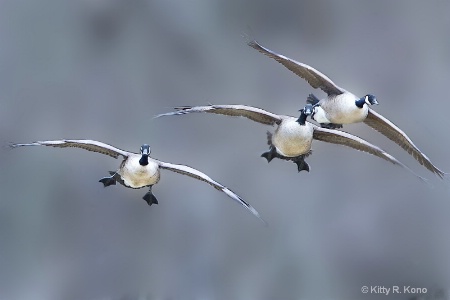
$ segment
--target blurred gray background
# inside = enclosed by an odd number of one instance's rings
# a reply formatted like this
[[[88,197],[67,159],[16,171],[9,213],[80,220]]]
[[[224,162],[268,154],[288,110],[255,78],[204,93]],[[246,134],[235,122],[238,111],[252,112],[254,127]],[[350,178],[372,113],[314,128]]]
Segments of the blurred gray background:
[[[314,141],[314,154],[307,159],[312,172],[297,173],[295,164],[274,159],[269,165],[259,154],[267,150],[266,131],[272,129],[245,119],[203,114],[151,119],[180,105],[244,104],[263,108],[275,113],[297,115],[308,94],[324,95],[274,61],[248,47],[240,34],[250,31],[263,46],[318,68],[341,86],[359,95],[374,93],[381,104],[375,109],[401,127],[438,167],[450,172],[449,154],[448,86],[450,82],[450,1],[345,1],[315,0],[301,1],[211,0],[207,1],[127,0],[26,1],[1,0],[0,7],[0,137],[2,143],[66,138],[95,139],[135,152],[143,142],[151,144],[153,157],[169,162],[189,164],[236,191],[262,214],[271,225],[267,230],[250,214],[207,184],[165,170],[154,192],[161,204],[149,208],[141,198],[146,191],[113,186],[105,189],[97,180],[116,168],[121,161],[79,149],[25,148],[2,152],[0,164],[0,299],[135,299],[235,299],[413,299],[413,294],[386,296],[360,293],[361,286],[408,286],[429,289],[424,299],[444,298],[450,280],[449,183],[436,178],[396,145],[364,124],[349,125],[344,129],[378,145],[431,181],[425,185],[403,169],[349,148]]]

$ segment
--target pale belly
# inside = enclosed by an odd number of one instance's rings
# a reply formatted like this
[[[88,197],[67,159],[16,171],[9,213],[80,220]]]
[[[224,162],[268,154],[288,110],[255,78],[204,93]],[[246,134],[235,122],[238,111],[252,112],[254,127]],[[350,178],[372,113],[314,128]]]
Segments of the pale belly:
[[[301,125],[297,122],[295,118],[287,119],[282,122],[276,130],[272,137],[272,143],[276,148],[278,153],[284,156],[289,157],[296,157],[300,155],[308,153],[311,148],[311,145],[313,137],[313,127],[308,123]]]
[[[149,163],[145,166],[140,166],[139,161],[140,157],[129,157],[126,161],[122,169],[118,173],[121,177],[125,185],[132,188],[139,188],[156,184],[160,178],[159,165],[149,159]]]
[[[321,123],[325,123],[346,124],[355,123],[364,121],[367,116],[368,112],[368,107],[365,103],[362,109],[356,106],[355,101],[359,98],[354,95],[350,93],[346,93],[348,94],[339,95],[333,98],[330,98],[321,102],[320,107],[317,108],[317,112],[315,113],[314,118],[317,122]]]

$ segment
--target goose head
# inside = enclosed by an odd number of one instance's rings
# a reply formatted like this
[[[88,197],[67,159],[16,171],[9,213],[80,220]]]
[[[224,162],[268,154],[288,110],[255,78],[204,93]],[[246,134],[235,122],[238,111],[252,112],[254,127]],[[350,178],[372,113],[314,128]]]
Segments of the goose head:
[[[139,164],[143,166],[148,165],[148,158],[151,151],[150,146],[147,144],[143,144],[140,149],[140,154],[142,155],[140,161],[139,159]]]
[[[360,108],[363,108],[364,104],[371,105],[377,105],[379,104],[375,96],[371,94],[368,94],[363,97],[355,101],[356,106]]]
[[[377,105],[379,104],[375,96],[371,94],[366,94],[368,95],[364,96],[364,102],[369,105]]]
[[[297,121],[300,125],[305,125],[306,120],[307,116],[312,115],[314,110],[312,104],[306,104],[305,107],[299,110],[301,113]]]

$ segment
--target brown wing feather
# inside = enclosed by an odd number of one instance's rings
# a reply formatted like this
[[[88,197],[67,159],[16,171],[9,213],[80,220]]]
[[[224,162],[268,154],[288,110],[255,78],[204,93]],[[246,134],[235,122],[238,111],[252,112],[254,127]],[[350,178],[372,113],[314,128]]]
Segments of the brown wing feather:
[[[402,167],[414,174],[416,176],[425,181],[424,178],[416,174],[412,171],[406,166],[402,163],[397,160],[397,159],[380,148],[356,136],[350,134],[346,132],[340,131],[317,127],[316,126],[313,135],[314,139],[326,142],[331,143],[347,146],[357,150],[365,152],[374,155],[394,164]]]
[[[430,171],[435,174],[441,178],[444,178],[445,173],[432,164],[429,158],[423,153],[419,149],[412,141],[403,131],[390,121],[384,117],[373,110],[369,108],[369,112],[367,117],[364,122],[368,125],[382,134],[400,146],[418,161],[422,165]]]
[[[263,54],[275,60],[297,75],[305,80],[315,89],[319,88],[325,92],[329,95],[337,95],[341,94],[346,91],[336,85],[332,80],[325,75],[319,71],[310,66],[300,62],[291,59],[285,56],[272,51],[262,46],[257,42],[257,41],[253,40],[249,42],[248,41],[248,45]]]
[[[216,189],[220,191],[225,193],[230,198],[237,202],[248,210],[254,215],[267,225],[267,224],[262,218],[258,212],[249,204],[242,199],[242,198],[232,191],[218,182],[215,181],[205,174],[191,167],[184,165],[168,163],[156,160],[160,167],[160,168],[165,169],[185,175],[189,176],[207,183]]]
[[[38,145],[57,147],[61,148],[72,147],[84,149],[86,150],[103,154],[110,156],[114,158],[117,158],[122,155],[125,159],[130,154],[129,152],[116,148],[108,144],[96,141],[90,140],[54,140],[52,141],[37,141],[32,143],[24,144],[11,144],[10,147],[14,148],[18,147],[27,146],[40,146]]]
[[[174,108],[178,111],[166,113],[155,116],[155,118],[161,117],[161,116],[180,115],[191,113],[211,113],[224,115],[231,116],[235,116],[244,117],[256,122],[268,125],[272,125],[279,124],[282,119],[279,115],[274,114],[259,108],[249,106],[241,105],[210,105],[206,106],[193,106],[195,107],[188,106],[178,107]]]

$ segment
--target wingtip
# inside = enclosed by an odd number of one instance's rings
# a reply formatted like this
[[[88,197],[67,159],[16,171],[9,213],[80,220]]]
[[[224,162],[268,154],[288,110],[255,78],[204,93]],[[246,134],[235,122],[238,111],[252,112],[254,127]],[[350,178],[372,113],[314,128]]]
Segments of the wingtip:
[[[249,40],[247,41],[247,45],[255,49],[257,49],[261,48],[260,44],[254,39]]]
[[[436,174],[439,178],[445,181],[450,181],[450,172],[444,172],[440,170],[439,170],[440,172]]]
[[[153,120],[154,119],[166,116],[180,115],[185,114],[185,110],[186,111],[193,108],[193,106],[178,106],[172,108],[176,111],[166,113],[158,114],[154,116],[153,115]]]
[[[245,40],[247,44],[251,41],[254,40],[253,35],[254,37],[253,30],[249,24],[247,24],[246,27],[247,27],[246,31],[244,31],[241,33],[241,37]]]
[[[159,114],[154,116],[153,119],[156,119],[161,117],[168,116],[178,115],[183,114],[177,111],[174,112],[171,112]]]
[[[10,142],[6,143],[8,144],[3,145],[3,147],[1,148],[8,149],[13,149],[24,146],[27,144],[22,144]],[[35,144],[33,143],[29,145]]]
[[[257,209],[254,209],[251,205],[249,208],[252,213],[263,223],[264,227],[268,227],[269,226],[268,222],[264,220],[256,210]]]
[[[269,223],[263,219],[261,218],[260,217],[261,222],[262,222],[264,227],[267,228],[269,227]]]
[[[244,31],[241,35],[242,37],[245,41],[247,45],[253,48],[257,48],[260,47],[259,43],[257,41],[253,36],[252,34],[249,34],[245,32]]]
[[[0,147],[4,150],[10,150],[15,148],[18,147],[17,144],[10,142],[8,142],[4,144]]]

